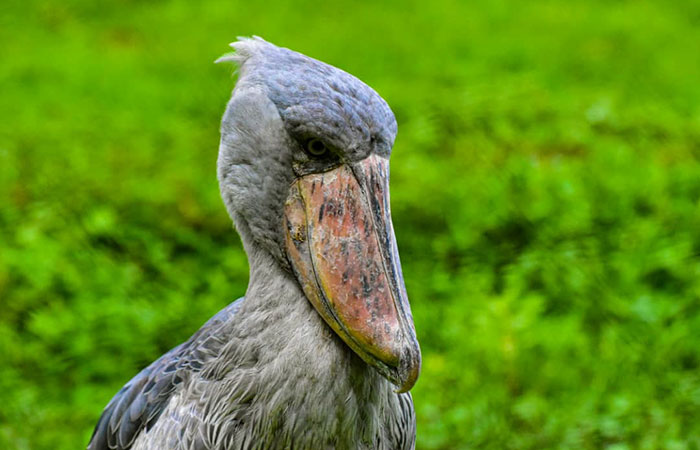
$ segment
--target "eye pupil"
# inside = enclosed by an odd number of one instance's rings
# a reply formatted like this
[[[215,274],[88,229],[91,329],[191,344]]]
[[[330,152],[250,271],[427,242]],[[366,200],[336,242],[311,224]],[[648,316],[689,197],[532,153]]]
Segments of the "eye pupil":
[[[307,150],[311,155],[316,156],[320,156],[326,153],[327,149],[326,145],[322,141],[318,139],[311,139],[307,144]]]

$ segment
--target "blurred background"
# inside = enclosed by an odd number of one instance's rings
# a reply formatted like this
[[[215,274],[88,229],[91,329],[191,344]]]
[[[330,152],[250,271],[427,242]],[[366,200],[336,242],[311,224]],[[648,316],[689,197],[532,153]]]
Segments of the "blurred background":
[[[345,69],[374,87],[394,109],[400,126],[392,160],[392,207],[407,286],[424,355],[423,373],[413,392],[418,413],[418,449],[523,448],[700,449],[700,3],[694,0],[658,1],[547,0],[301,2],[264,1],[108,0],[30,1],[4,0],[0,10],[0,437],[0,449],[77,449],[85,446],[104,405],[141,368],[190,335],[210,316],[245,292],[248,265],[219,196],[215,173],[219,121],[233,85],[232,67],[211,64],[237,35],[256,35]]]

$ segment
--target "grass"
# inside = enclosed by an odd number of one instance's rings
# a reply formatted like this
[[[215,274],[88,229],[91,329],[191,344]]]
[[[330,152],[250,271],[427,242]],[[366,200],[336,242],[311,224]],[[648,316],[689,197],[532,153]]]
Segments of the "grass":
[[[700,6],[695,1],[569,1],[301,2],[74,1],[8,1],[0,9],[0,345],[0,448],[64,449],[84,447],[103,406],[138,369],[187,337],[209,317],[244,292],[248,273],[244,255],[220,200],[215,175],[219,120],[233,83],[229,68],[211,64],[237,35],[257,35],[346,69],[375,87],[396,111],[400,129],[392,161],[392,209],[406,280],[424,356],[423,374],[415,388],[419,449],[490,448],[700,448],[700,51]]]

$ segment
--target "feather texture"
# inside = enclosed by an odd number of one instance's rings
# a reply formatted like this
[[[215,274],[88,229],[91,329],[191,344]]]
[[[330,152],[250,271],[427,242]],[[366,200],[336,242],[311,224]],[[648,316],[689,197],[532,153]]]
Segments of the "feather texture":
[[[238,309],[243,299],[239,299],[214,316],[196,333],[186,342],[172,349],[139,373],[122,388],[109,403],[103,412],[93,433],[88,450],[129,450],[140,432],[151,428],[165,408],[172,395],[181,383],[200,371],[205,361],[218,354],[223,343],[215,336],[223,324],[230,320]]]

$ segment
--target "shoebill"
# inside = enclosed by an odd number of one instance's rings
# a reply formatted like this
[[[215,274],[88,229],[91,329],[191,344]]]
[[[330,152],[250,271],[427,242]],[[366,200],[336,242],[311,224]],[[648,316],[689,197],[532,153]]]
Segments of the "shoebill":
[[[103,412],[87,449],[410,449],[415,447],[415,417],[410,390],[419,375],[421,357],[403,279],[390,213],[389,196],[389,157],[398,127],[388,104],[370,87],[344,71],[255,37],[232,43],[235,52],[219,59],[238,64],[238,80],[223,117],[217,169],[221,195],[243,243],[250,265],[250,280],[245,296],[220,311],[190,338],[141,371],[118,392]]]

